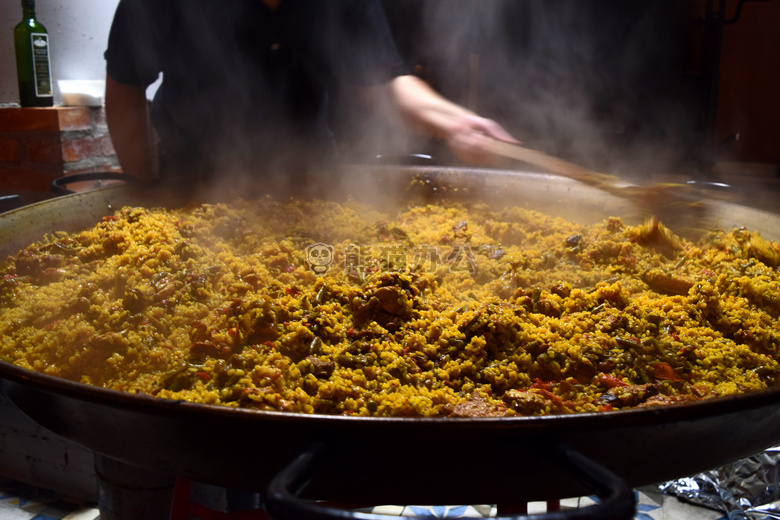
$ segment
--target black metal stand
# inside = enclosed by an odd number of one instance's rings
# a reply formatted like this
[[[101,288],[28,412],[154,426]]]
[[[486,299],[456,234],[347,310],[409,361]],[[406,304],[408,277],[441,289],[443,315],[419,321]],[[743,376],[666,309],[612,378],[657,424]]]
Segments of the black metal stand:
[[[506,520],[579,520],[590,519],[611,520],[628,520],[634,517],[635,501],[634,494],[621,478],[602,466],[560,442],[553,442],[551,446],[550,460],[560,466],[563,471],[574,478],[597,495],[602,500],[589,507],[567,511],[556,511],[530,516],[500,516],[496,518]],[[318,443],[311,446],[275,477],[268,488],[266,508],[274,520],[297,520],[301,519],[320,520],[346,519],[359,520],[384,520],[394,517],[390,516],[350,511],[330,507],[317,502],[300,498],[298,494],[310,480],[323,453],[327,448],[324,444]]]

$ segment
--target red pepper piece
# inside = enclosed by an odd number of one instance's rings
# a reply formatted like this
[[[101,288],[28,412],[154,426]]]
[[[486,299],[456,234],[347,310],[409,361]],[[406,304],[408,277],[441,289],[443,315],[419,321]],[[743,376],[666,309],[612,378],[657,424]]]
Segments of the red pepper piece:
[[[602,385],[608,388],[613,388],[623,386],[627,386],[627,384],[620,379],[613,375],[604,373],[600,373],[596,378],[597,382]]]
[[[531,388],[534,388],[543,390],[548,391],[552,390],[552,385],[553,381],[544,381],[538,378],[534,378],[534,382],[531,386]]]
[[[538,392],[545,397],[553,402],[557,406],[561,408],[565,408],[565,404],[558,396],[547,390],[542,388],[538,388]]]
[[[682,379],[674,370],[668,363],[658,362],[651,365],[654,371],[654,378],[662,380],[671,380],[678,381]]]

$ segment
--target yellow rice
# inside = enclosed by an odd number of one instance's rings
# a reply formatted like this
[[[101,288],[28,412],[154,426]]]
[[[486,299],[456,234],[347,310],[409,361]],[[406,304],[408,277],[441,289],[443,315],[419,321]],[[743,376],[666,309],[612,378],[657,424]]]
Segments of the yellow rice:
[[[390,216],[359,204],[293,200],[284,202],[267,199],[171,209],[124,208],[85,232],[55,234],[7,259],[0,270],[0,358],[25,368],[97,386],[179,400],[287,412],[422,417],[528,415],[606,411],[695,400],[764,389],[777,383],[780,301],[779,246],[745,230],[714,231],[696,244],[678,238],[656,221],[633,228],[612,217],[595,226],[584,226],[520,208],[493,209],[481,204],[442,203],[409,208]],[[331,260],[315,266],[313,244],[331,248]]]

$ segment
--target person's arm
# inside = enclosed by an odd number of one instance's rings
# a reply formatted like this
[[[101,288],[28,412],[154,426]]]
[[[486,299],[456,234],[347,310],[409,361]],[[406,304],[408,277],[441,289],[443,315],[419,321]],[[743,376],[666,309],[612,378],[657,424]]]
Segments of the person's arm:
[[[414,130],[420,131],[443,140],[458,158],[471,163],[480,163],[493,162],[496,158],[486,145],[486,137],[513,142],[517,142],[503,127],[494,121],[480,116],[467,109],[444,98],[423,81],[415,76],[406,75],[396,77],[387,85],[393,102],[399,111],[406,124]]]
[[[123,172],[143,180],[148,180],[155,177],[148,108],[146,96],[146,87],[122,84],[107,75],[105,101],[106,119],[113,145]]]

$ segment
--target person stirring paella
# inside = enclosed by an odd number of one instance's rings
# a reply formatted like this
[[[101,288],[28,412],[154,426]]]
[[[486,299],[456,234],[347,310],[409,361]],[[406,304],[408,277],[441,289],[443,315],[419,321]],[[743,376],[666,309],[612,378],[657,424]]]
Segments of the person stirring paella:
[[[209,0],[121,0],[115,14],[105,54],[107,65],[106,106],[108,127],[122,168],[127,173],[144,180],[156,177],[155,164],[159,164],[159,176],[211,176],[229,171],[264,174],[305,170],[328,161],[334,156],[335,140],[328,123],[329,94],[333,85],[354,85],[364,97],[391,103],[408,127],[444,141],[457,158],[473,163],[486,161],[491,157],[484,145],[484,136],[513,141],[502,126],[443,98],[420,79],[410,74],[398,54],[378,1],[349,0],[322,2],[318,0],[232,0],[226,3]],[[147,113],[146,89],[162,75],[162,81],[152,101],[150,126]],[[154,158],[149,136],[152,124],[159,138],[159,156]]]
[[[282,172],[294,184],[307,169],[318,171],[335,157],[335,140],[328,123],[329,97],[333,83],[354,85],[368,101],[391,104],[411,128],[444,141],[457,157],[471,163],[487,161],[492,156],[482,145],[484,136],[506,140],[514,139],[499,125],[443,98],[417,77],[411,75],[398,55],[379,2],[362,0],[233,0],[218,2],[211,0],[120,0],[115,14],[105,54],[107,65],[106,100],[107,124],[123,171],[139,179],[223,177],[234,173],[267,176]],[[227,500],[230,510],[259,507],[259,496],[227,489]],[[162,74],[162,80],[151,105],[150,125],[145,91]],[[158,156],[154,157],[151,142],[151,124],[159,137]]]

